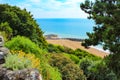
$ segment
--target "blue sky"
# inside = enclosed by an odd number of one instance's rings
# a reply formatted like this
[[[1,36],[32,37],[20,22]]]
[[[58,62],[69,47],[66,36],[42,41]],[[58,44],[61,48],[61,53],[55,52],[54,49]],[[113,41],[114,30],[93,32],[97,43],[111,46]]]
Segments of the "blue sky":
[[[86,1],[84,0],[0,0],[0,3],[7,3],[11,5],[15,5],[18,6],[23,9],[24,8],[25,8],[33,14],[34,18],[87,18],[87,14],[86,14],[81,10],[79,6],[80,6],[80,3]]]

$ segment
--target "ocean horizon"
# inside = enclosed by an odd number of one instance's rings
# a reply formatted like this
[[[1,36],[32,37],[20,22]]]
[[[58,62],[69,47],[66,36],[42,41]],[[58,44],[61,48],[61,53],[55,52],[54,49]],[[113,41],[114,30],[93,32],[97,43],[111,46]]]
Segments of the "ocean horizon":
[[[37,22],[44,33],[44,35],[49,34],[55,34],[59,36],[61,38],[78,38],[83,39],[88,38],[86,34],[86,32],[91,32],[93,31],[94,21],[92,20],[87,19],[73,18],[45,18],[41,19],[36,19]]]

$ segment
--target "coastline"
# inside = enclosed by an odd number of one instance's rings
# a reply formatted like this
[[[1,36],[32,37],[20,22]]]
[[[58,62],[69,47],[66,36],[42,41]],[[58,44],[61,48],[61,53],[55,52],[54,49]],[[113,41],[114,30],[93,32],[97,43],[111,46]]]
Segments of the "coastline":
[[[67,39],[58,38],[56,39],[46,39],[48,43],[55,44],[68,47],[74,50],[78,48],[79,48],[88,52],[92,54],[100,57],[103,58],[108,55],[110,54],[106,52],[101,50],[94,47],[90,47],[89,49],[84,48],[81,44],[83,42],[79,41],[74,40],[76,41]]]

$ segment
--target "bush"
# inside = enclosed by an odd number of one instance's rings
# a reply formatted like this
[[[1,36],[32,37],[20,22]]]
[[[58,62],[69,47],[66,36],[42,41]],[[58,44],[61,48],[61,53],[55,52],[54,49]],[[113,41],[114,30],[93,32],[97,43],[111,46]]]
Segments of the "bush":
[[[67,53],[71,54],[75,51],[67,47],[58,45],[48,44],[47,50],[49,51],[47,52],[54,53],[64,53],[62,52]]]
[[[43,53],[43,50],[42,50],[33,42],[27,38],[22,36],[19,36],[12,38],[11,41],[9,41],[5,43],[5,46],[11,50],[21,50],[27,53],[30,53],[39,54],[39,55]]]
[[[93,63],[93,60],[86,58],[84,58],[80,60],[80,68],[84,71],[84,75],[85,74],[87,78],[89,77],[90,73],[88,69]]]
[[[80,59],[76,56],[72,54],[63,53],[66,57],[70,58],[75,64],[79,64]]]
[[[62,75],[62,80],[86,80],[85,75],[84,77],[83,71],[78,67],[79,66],[73,63],[75,62],[71,61],[72,60],[66,57],[62,54],[51,54],[51,57],[49,61],[50,65],[54,67],[57,67],[60,71]]]
[[[80,58],[78,59],[82,59],[86,57],[87,58],[94,60],[100,60],[101,58],[89,53],[85,51],[80,49],[76,49],[73,54],[77,56],[78,57]]]
[[[21,51],[12,51],[12,54],[8,54],[6,58],[5,56],[5,62],[4,66],[7,68],[13,69],[14,70],[18,70],[26,68],[34,68],[39,69],[40,65],[40,60],[38,58],[34,58],[36,57],[32,54],[27,54]]]
[[[81,70],[82,69],[83,69],[85,76],[86,74],[87,80],[117,80],[117,78],[115,74],[114,74],[112,70],[111,70],[107,67],[105,62],[103,61],[92,61],[91,59],[87,59],[85,58],[86,59],[82,59],[80,63]]]
[[[43,68],[42,66],[42,72],[44,80],[62,80],[61,74],[60,73],[58,69],[50,66],[49,64],[45,64]]]
[[[47,52],[54,53],[60,53],[61,52],[58,47],[52,44],[48,44],[47,50],[49,51]]]

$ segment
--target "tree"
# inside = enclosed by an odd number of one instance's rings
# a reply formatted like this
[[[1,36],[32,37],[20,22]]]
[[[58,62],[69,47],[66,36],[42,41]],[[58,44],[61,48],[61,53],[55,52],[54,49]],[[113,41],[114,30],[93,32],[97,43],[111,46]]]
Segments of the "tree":
[[[23,10],[18,7],[14,6],[11,6],[7,4],[0,4],[0,24],[3,23],[7,22],[12,30],[13,30],[12,35],[13,33],[13,37],[17,35],[25,36],[27,37],[37,44],[41,47],[45,46],[46,44],[46,42],[43,36],[43,33],[39,27],[39,26],[36,22],[33,17],[30,13],[31,12],[27,12],[26,9],[23,9]]]
[[[116,74],[120,75],[120,72],[116,71],[115,68],[120,69],[120,66],[117,65],[119,64],[113,64],[115,65],[111,67],[110,64],[116,63],[115,60],[114,62],[115,56],[117,56],[120,52],[120,15],[119,17],[120,11],[120,0],[95,0],[95,2],[91,2],[88,0],[86,0],[85,3],[81,3],[81,5],[80,6],[83,11],[89,14],[89,19],[93,19],[95,21],[95,25],[93,29],[93,32],[91,33],[87,33],[87,34],[89,38],[84,40],[86,41],[82,44],[86,47],[92,45],[102,44],[103,45],[103,49],[109,49],[112,54],[114,53],[113,57],[110,57],[109,60],[109,64],[108,64],[111,69],[113,69]],[[120,59],[120,57],[116,57],[117,59],[117,63],[118,63],[119,63]]]
[[[94,61],[90,59],[86,58],[82,59],[81,58],[80,64],[80,68],[83,70],[85,75],[86,75],[87,79],[88,80],[117,80],[117,78],[115,74],[114,72],[113,74],[113,71],[107,67],[106,63],[104,63],[106,62],[102,60],[96,61]]]
[[[95,21],[96,25],[95,24],[93,31],[95,32],[91,33],[87,33],[87,34],[89,38],[84,41],[86,42],[82,44],[85,46],[93,45],[102,44],[104,47],[104,49],[108,49],[112,52],[110,53],[116,53],[120,52],[120,15],[119,17],[120,9],[120,0],[96,0],[94,3],[87,0],[86,0],[84,4],[83,3],[80,5],[82,10],[89,14],[89,19],[93,19]]]

